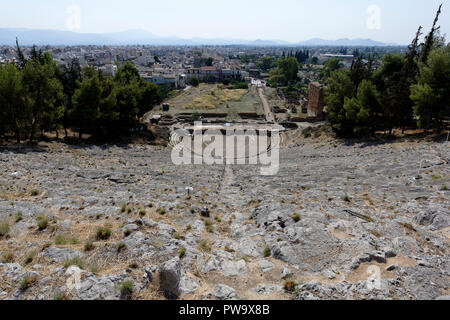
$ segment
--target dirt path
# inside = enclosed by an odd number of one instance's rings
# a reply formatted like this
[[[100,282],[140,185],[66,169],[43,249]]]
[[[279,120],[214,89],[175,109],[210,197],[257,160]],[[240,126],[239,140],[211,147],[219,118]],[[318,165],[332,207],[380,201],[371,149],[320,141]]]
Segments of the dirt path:
[[[268,122],[277,123],[274,115],[271,109],[269,102],[268,102],[264,92],[264,89],[262,88],[258,88],[259,94],[263,104],[264,108],[265,115],[267,123]]]

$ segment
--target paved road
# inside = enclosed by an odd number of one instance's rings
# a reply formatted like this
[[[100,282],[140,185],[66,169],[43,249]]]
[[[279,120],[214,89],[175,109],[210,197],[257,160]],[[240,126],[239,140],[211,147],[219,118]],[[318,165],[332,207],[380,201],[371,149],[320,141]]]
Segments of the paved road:
[[[264,92],[264,89],[262,88],[258,88],[259,94],[263,104],[265,113],[266,121],[269,122],[276,123],[276,120],[274,115],[271,109],[269,102],[268,102]]]

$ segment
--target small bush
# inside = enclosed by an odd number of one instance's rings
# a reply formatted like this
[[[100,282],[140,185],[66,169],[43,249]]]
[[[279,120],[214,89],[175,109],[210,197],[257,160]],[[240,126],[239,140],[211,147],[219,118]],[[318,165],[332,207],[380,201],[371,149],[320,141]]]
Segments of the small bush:
[[[445,186],[442,186],[441,190],[444,191],[448,191],[448,189],[447,185],[443,185]]]
[[[300,215],[296,213],[292,215],[292,219],[296,222],[299,222],[301,219]]]
[[[67,240],[65,236],[63,235],[57,235],[55,238],[55,244],[58,245],[63,245],[67,244]]]
[[[122,242],[121,242],[117,244],[117,250],[119,253],[126,248],[126,244]]]
[[[64,262],[64,266],[65,268],[69,268],[71,266],[76,266],[82,269],[84,265],[84,262],[82,258],[78,256],[76,256],[72,258],[67,258]]]
[[[36,219],[38,227],[38,228],[40,231],[45,230],[48,226],[48,218],[44,216],[38,216]]]
[[[127,205],[125,204],[123,204],[121,208],[121,212],[124,213],[125,213],[127,209]]]
[[[166,214],[166,210],[164,208],[160,208],[157,210],[160,215],[165,215]]]
[[[66,294],[63,292],[57,292],[54,296],[53,300],[61,301],[63,300],[67,300]]]
[[[20,284],[19,288],[23,291],[27,290],[36,280],[36,277],[27,275],[25,275]]]
[[[180,250],[179,253],[179,258],[181,259],[185,257],[186,253],[186,249],[184,248]]]
[[[33,262],[35,255],[36,257],[36,253],[37,252],[33,251],[29,253],[28,253],[24,260],[24,264],[27,265],[31,263],[32,262]]]
[[[99,227],[97,230],[96,234],[96,238],[99,240],[108,240],[110,238],[111,234],[111,229],[110,229],[106,227]]]
[[[93,250],[94,248],[94,244],[92,240],[88,240],[85,244],[84,246],[84,250],[88,252],[89,251]]]
[[[209,233],[214,233],[214,227],[211,221],[210,220],[206,220],[204,221],[206,229]]]
[[[39,194],[39,190],[35,189],[34,189],[30,191],[30,195],[33,196],[38,196]]]
[[[1,261],[3,263],[11,263],[13,261],[14,257],[14,255],[12,253],[8,252],[4,254]]]
[[[97,265],[92,265],[89,267],[89,271],[94,274],[97,274],[99,271],[99,269]]]
[[[143,217],[146,215],[146,211],[144,209],[140,209],[142,210],[139,210],[139,214],[142,218]]]
[[[271,249],[268,247],[267,246],[264,250],[263,254],[266,258],[271,256]]]
[[[134,284],[133,282],[128,280],[123,282],[120,287],[120,292],[123,298],[128,299],[126,300],[131,299],[131,297],[134,291]]]
[[[6,220],[5,221],[1,221],[0,224],[0,237],[3,237],[7,235],[10,229],[9,224]]]
[[[16,215],[16,220],[15,218],[16,223],[17,223],[23,220],[23,216],[22,212],[18,212]]]
[[[351,202],[351,199],[348,194],[345,194],[342,198],[343,201],[347,202]]]
[[[295,282],[291,280],[286,280],[288,281],[285,281],[284,285],[284,289],[288,292],[294,292],[296,288],[296,284]]]
[[[210,252],[211,250],[211,248],[206,240],[202,240],[200,243],[200,249],[205,252]]]

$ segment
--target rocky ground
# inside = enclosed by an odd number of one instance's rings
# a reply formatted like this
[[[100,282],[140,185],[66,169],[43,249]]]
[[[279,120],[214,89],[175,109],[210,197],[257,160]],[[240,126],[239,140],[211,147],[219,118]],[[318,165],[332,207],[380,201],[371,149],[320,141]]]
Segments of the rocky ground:
[[[133,288],[132,299],[161,299],[177,297],[181,299],[442,299],[450,295],[449,223],[450,219],[449,180],[449,145],[441,142],[397,141],[386,143],[344,143],[328,137],[304,138],[299,135],[281,153],[281,168],[277,176],[261,176],[257,166],[175,166],[170,162],[170,149],[145,145],[76,147],[54,142],[42,143],[35,149],[0,148],[0,299],[122,299],[130,297],[130,280]],[[70,290],[70,265],[78,265],[82,270],[79,286]],[[422,170],[418,173],[419,164],[423,158]]]

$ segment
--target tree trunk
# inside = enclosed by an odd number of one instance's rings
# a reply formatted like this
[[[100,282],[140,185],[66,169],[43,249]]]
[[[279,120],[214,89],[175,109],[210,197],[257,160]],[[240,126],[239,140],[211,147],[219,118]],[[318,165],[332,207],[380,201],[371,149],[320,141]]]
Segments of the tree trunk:
[[[30,142],[33,142],[34,140],[34,134],[36,125],[36,121],[33,121],[31,129],[30,138]]]

